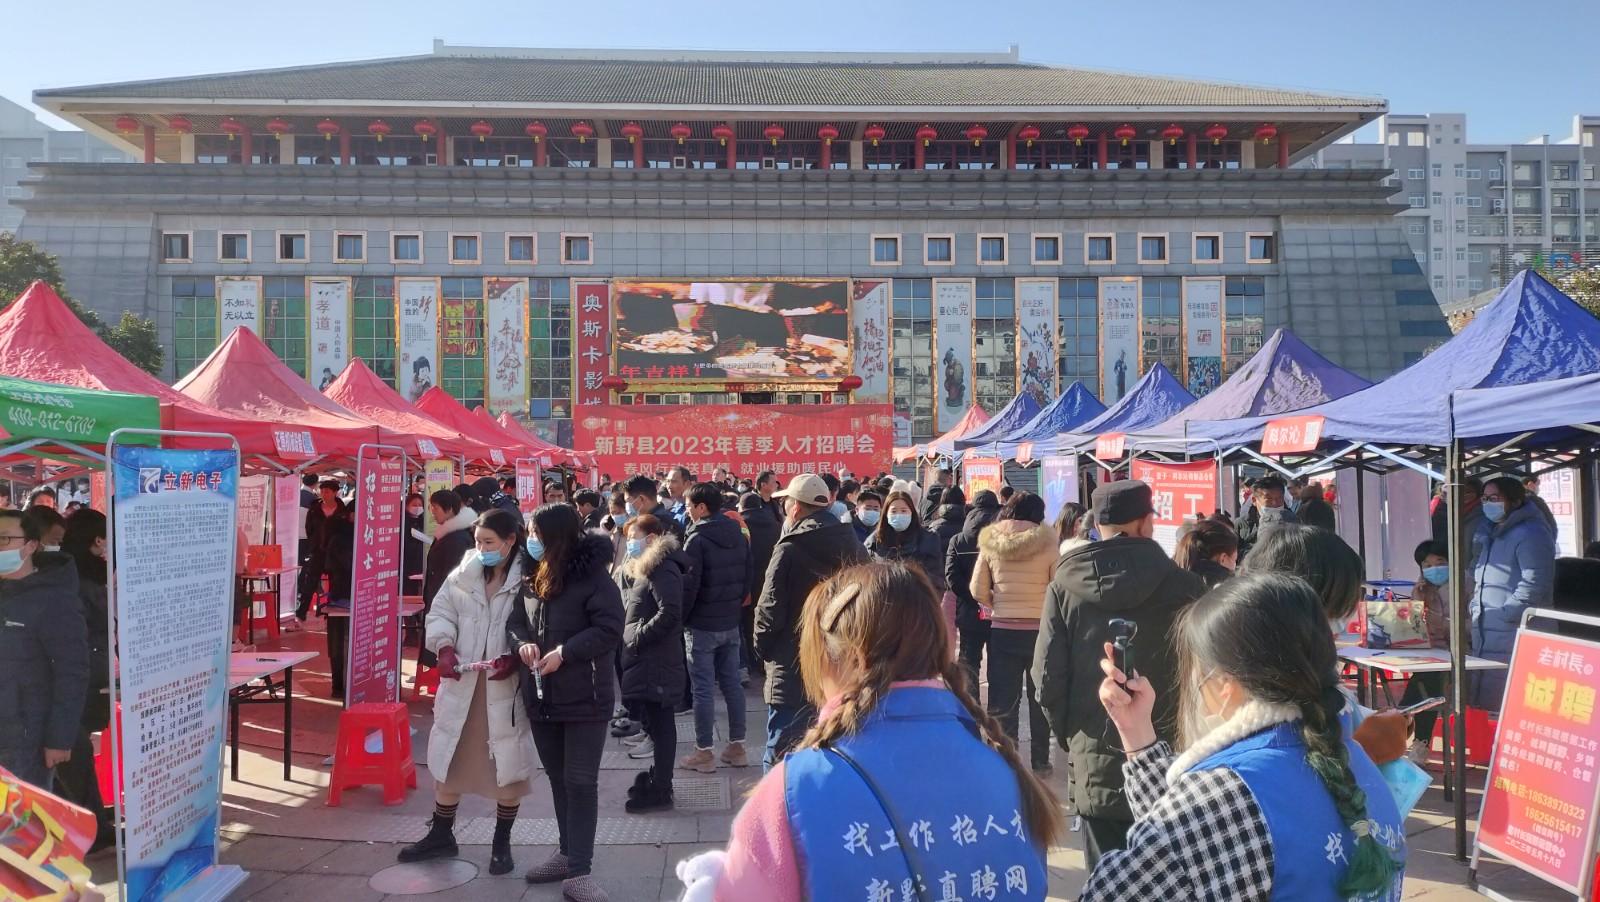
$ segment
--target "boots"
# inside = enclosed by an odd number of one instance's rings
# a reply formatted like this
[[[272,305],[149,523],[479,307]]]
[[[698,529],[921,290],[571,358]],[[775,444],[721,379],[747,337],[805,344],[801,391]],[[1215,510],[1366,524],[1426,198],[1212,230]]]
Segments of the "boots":
[[[451,858],[459,856],[459,849],[453,834],[453,819],[448,821],[436,816],[431,820],[429,833],[416,843],[403,847],[398,854],[398,860],[403,863],[415,862],[439,858]]]
[[[627,798],[631,801],[635,799],[648,790],[651,780],[652,769],[638,773],[632,784],[627,791]]]
[[[625,804],[625,812],[632,814],[638,814],[669,810],[674,807],[673,793],[669,774],[665,780],[656,777],[653,767],[651,772],[640,775],[644,785],[640,787],[641,780],[636,778],[634,787],[629,789],[629,799]],[[639,788],[636,794],[634,788]]]

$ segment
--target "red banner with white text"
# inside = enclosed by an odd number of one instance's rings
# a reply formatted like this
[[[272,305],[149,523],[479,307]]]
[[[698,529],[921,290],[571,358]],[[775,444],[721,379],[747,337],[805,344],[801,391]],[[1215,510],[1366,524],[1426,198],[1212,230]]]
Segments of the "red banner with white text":
[[[607,283],[577,283],[576,330],[573,346],[575,361],[574,371],[576,404],[581,408],[605,405],[610,399],[610,392],[601,383],[611,372],[611,353],[610,340],[612,324],[610,289]]]
[[[890,467],[892,416],[890,405],[848,405],[592,406],[578,409],[574,426],[577,447],[595,451],[600,471],[614,477],[662,471],[681,464],[702,475],[722,466],[741,476],[753,477],[767,469],[783,478],[804,472],[874,475]]]
[[[1131,469],[1132,478],[1146,482],[1152,490],[1155,513],[1155,538],[1170,555],[1176,549],[1178,530],[1186,520],[1192,520],[1198,515],[1210,515],[1217,507],[1217,466],[1215,461],[1200,461],[1188,463],[1162,463],[1145,460],[1134,460]]]

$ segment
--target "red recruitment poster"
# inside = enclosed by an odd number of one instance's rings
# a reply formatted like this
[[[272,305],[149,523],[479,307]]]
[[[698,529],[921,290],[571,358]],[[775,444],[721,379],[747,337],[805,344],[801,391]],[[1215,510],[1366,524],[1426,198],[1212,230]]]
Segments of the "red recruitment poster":
[[[782,479],[802,472],[867,474],[887,470],[890,464],[891,412],[889,405],[854,405],[620,406],[600,405],[580,409],[575,419],[576,446],[594,449],[600,471],[616,476],[663,471],[681,465],[704,475],[721,466],[752,479],[761,471],[770,469]]]
[[[967,498],[975,497],[978,492],[988,490],[998,494],[1003,484],[1003,462],[997,458],[974,458],[963,461],[963,470],[964,492]]]
[[[612,324],[610,286],[605,283],[577,283],[576,288],[576,332],[573,344],[575,360],[575,399],[579,407],[607,405],[610,400],[610,391],[603,386],[603,381],[611,372],[611,334]]]
[[[1592,883],[1600,790],[1600,721],[1595,710],[1600,644],[1522,628],[1517,634],[1480,819],[1477,846],[1585,899]]]
[[[1185,522],[1199,515],[1208,515],[1217,509],[1217,467],[1215,461],[1199,461],[1187,463],[1163,463],[1136,459],[1132,464],[1131,477],[1151,485],[1156,518],[1154,539],[1170,554],[1176,550],[1178,528]]]
[[[542,500],[540,488],[541,473],[539,463],[532,459],[518,459],[514,464],[516,495],[519,508],[523,513],[529,513],[539,506]]]
[[[402,511],[405,483],[402,455],[367,449],[358,464],[354,552],[347,664],[346,703],[398,701],[400,644],[399,624]]]

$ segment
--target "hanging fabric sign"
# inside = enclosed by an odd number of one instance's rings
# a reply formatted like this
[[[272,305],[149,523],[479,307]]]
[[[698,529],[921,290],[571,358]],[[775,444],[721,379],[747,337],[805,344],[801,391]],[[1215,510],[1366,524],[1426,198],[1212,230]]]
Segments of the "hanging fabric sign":
[[[972,386],[974,283],[971,279],[934,280],[934,318],[935,356],[933,378],[935,391],[934,432],[941,433],[955,425],[972,402]]]
[[[576,361],[576,403],[580,406],[600,405],[610,403],[610,393],[601,383],[611,371],[611,347],[610,342],[612,323],[609,285],[605,283],[578,283],[576,287],[576,339],[574,346]]]
[[[853,400],[858,403],[889,404],[890,377],[889,310],[890,281],[863,281],[854,282],[851,313],[854,362],[854,374],[862,380],[862,386],[854,391]]]
[[[399,359],[396,375],[399,389],[408,401],[416,401],[420,395],[435,384],[438,353],[438,280],[433,278],[402,278],[397,280]]]
[[[261,335],[260,318],[261,280],[255,277],[218,277],[216,287],[219,315],[219,338],[225,338],[237,327],[241,326]]]
[[[1102,278],[1099,283],[1100,293],[1101,372],[1102,400],[1108,406],[1121,399],[1138,378],[1139,366],[1139,318],[1140,284],[1136,277],[1121,278]]]
[[[505,412],[526,416],[528,406],[527,341],[527,313],[528,285],[526,279],[487,279],[485,283],[488,349],[486,405],[492,414]]]
[[[1222,318],[1223,278],[1189,278],[1184,280],[1184,313],[1185,357],[1187,365],[1187,389],[1197,397],[1205,395],[1220,385],[1223,353],[1223,325]]]
[[[349,358],[350,310],[350,283],[348,279],[310,279],[309,283],[310,317],[310,368],[311,380],[319,390],[325,390],[344,368]]]
[[[1048,404],[1056,396],[1057,374],[1056,359],[1057,279],[1018,279],[1016,284],[1017,306],[1017,343],[1016,356],[1019,378],[1019,390],[1032,396],[1041,407]]]

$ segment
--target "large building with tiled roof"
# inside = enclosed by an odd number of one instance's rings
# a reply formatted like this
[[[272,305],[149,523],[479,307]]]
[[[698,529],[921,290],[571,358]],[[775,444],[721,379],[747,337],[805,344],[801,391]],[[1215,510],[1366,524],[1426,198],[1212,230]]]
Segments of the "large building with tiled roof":
[[[290,365],[314,381],[355,354],[403,389],[434,380],[463,400],[507,411],[553,437],[568,441],[575,408],[594,403],[892,403],[898,441],[920,440],[948,428],[973,401],[993,411],[1022,390],[1048,397],[1079,379],[1108,401],[1158,361],[1202,393],[1249,356],[1274,327],[1288,326],[1341,365],[1375,378],[1404,366],[1448,333],[1376,171],[1324,171],[1293,166],[1386,112],[1383,99],[1031,64],[1017,52],[952,54],[529,50],[436,45],[429,55],[39,90],[36,104],[134,153],[144,164],[35,165],[21,233],[59,255],[74,294],[104,311],[139,310],[158,319],[176,379],[206,356],[232,324],[255,328]],[[518,352],[496,343],[510,316],[524,327]],[[580,306],[604,302],[604,323],[586,321]]]

